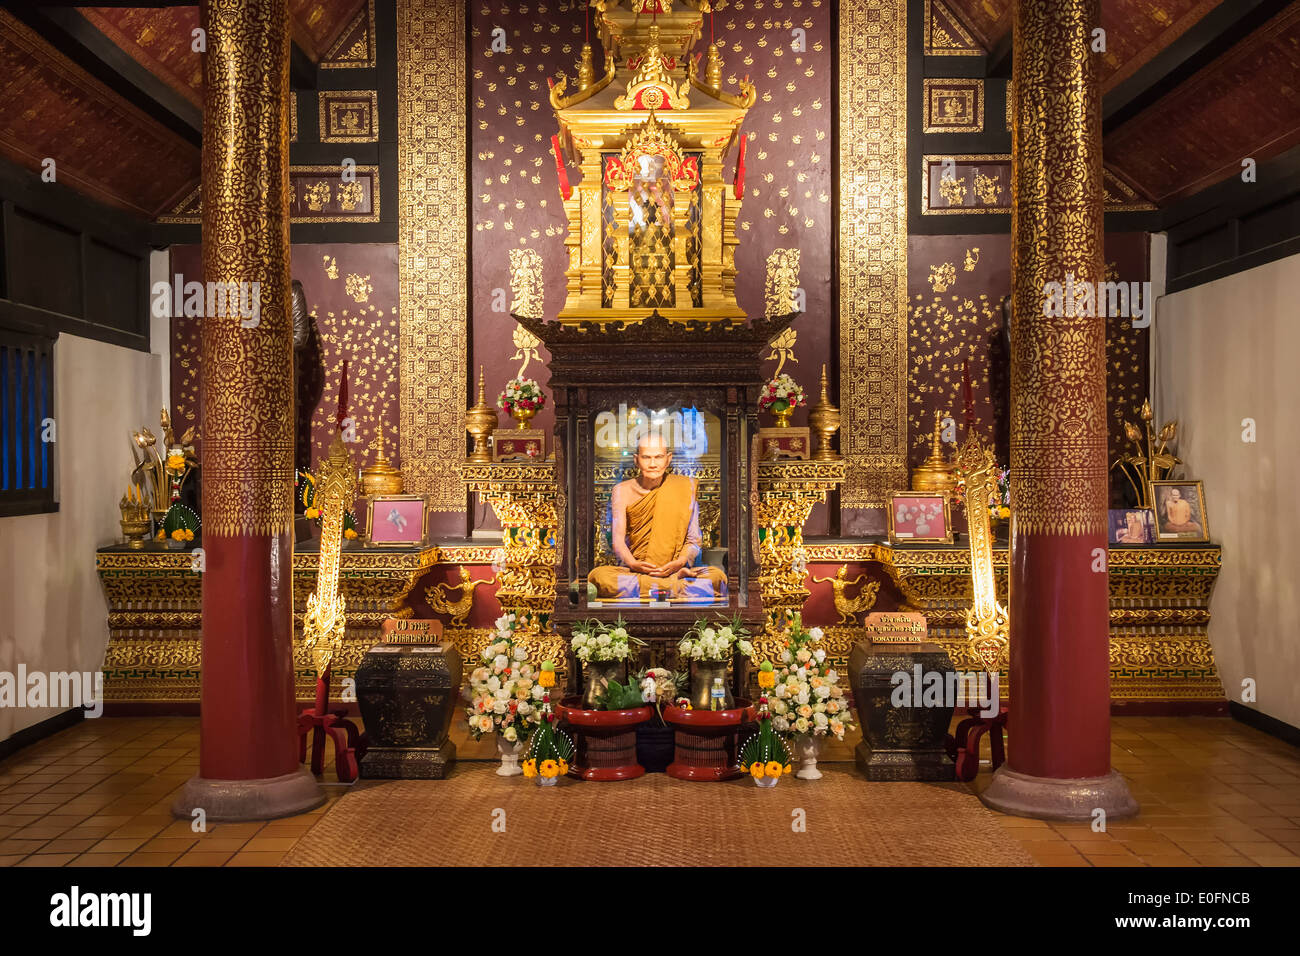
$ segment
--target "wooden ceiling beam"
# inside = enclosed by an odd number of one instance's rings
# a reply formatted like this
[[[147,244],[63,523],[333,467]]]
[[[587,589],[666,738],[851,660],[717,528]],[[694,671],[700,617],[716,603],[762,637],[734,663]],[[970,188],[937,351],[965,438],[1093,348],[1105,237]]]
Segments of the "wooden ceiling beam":
[[[1108,92],[1103,99],[1103,135],[1112,132],[1150,107],[1178,86],[1193,76],[1288,6],[1291,0],[1232,0],[1217,6],[1127,79]]]
[[[202,113],[195,105],[138,62],[106,36],[77,10],[66,7],[18,7],[11,9],[12,15],[23,22],[61,54],[158,122],[197,147],[201,144]]]

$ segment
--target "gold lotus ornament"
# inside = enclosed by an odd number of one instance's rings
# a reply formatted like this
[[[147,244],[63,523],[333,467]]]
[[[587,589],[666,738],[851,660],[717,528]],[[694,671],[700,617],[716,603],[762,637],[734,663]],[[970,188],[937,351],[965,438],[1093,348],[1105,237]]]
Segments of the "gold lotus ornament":
[[[1111,464],[1111,469],[1119,468],[1129,482],[1135,494],[1139,507],[1146,508],[1154,507],[1151,491],[1152,482],[1166,479],[1177,465],[1182,464],[1181,460],[1171,452],[1170,445],[1176,440],[1178,424],[1175,419],[1164,423],[1157,433],[1152,424],[1154,416],[1149,399],[1145,399],[1140,410],[1142,428],[1127,421],[1124,422],[1125,436],[1138,447],[1137,453],[1122,454]]]

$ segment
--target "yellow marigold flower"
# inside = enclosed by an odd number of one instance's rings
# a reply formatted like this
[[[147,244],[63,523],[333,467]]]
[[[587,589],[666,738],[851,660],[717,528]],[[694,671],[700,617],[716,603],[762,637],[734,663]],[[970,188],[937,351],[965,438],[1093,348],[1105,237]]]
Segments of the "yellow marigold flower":
[[[563,776],[567,774],[569,769],[569,765],[565,760],[561,758],[558,762],[559,766],[559,775]]]
[[[759,671],[758,678],[759,686],[763,688],[771,688],[775,686],[776,679],[776,675],[774,671]]]
[[[181,528],[182,529],[177,529],[171,532],[171,536],[174,540],[181,541],[185,540],[185,529]]]
[[[345,529],[344,533],[344,537],[349,540],[357,538],[357,532],[353,529]]]
[[[783,769],[784,774],[788,774],[792,772],[792,768],[791,764],[787,763]]]
[[[764,767],[761,761],[754,761],[749,768],[749,772],[754,778],[758,779],[764,777]]]
[[[558,763],[554,760],[548,759],[541,762],[538,768],[538,770],[543,777],[551,778],[557,776],[559,772],[559,768]]]
[[[764,769],[767,776],[778,777],[782,774],[783,770],[782,764],[775,760],[771,760],[766,765]]]
[[[318,508],[310,507],[305,510],[304,514],[307,518],[312,519],[319,517],[320,511]]]
[[[1002,518],[1009,518],[1010,515],[1010,511],[1009,507],[1003,506],[999,510],[999,516]]]
[[[174,471],[179,471],[183,469],[185,464],[185,459],[183,455],[171,455],[167,458],[165,467],[169,470]]]
[[[538,682],[542,687],[547,688],[553,687],[555,684],[555,672],[542,670],[539,676]]]
[[[522,769],[525,776],[530,778],[536,776],[537,772],[536,763],[536,759],[528,759],[522,762]]]

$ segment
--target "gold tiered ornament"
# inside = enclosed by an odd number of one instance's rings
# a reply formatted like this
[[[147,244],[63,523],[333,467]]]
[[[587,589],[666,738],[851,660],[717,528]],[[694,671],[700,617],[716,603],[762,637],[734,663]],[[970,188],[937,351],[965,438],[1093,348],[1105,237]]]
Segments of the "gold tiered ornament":
[[[590,50],[584,47],[578,69],[577,90],[567,97],[567,79],[555,83],[549,96],[560,129],[554,145],[581,169],[581,179],[573,189],[561,181],[567,224],[566,302],[557,317],[562,323],[640,321],[656,310],[669,321],[744,319],[735,297],[735,227],[742,197],[723,177],[724,158],[735,143],[743,143],[739,128],[757,96],[753,83],[743,79],[738,96],[721,89],[722,63],[716,47],[710,48],[704,77],[689,52],[700,34],[707,4],[656,2],[653,17],[637,12],[645,0],[608,0],[595,6],[595,23],[607,54],[603,77],[594,81]],[[737,157],[738,179],[743,177],[743,144]],[[617,64],[632,63],[631,72],[620,78]]]
[[[302,625],[303,643],[317,675],[316,699],[314,708],[301,712],[299,719],[300,760],[305,758],[308,731],[314,734],[311,765],[312,773],[323,772],[324,738],[327,734],[334,742],[337,774],[340,782],[353,782],[358,773],[355,749],[358,737],[355,725],[329,711],[330,675],[332,662],[343,646],[345,633],[345,601],[338,588],[340,558],[344,533],[344,513],[356,495],[356,479],[351,460],[340,433],[336,433],[327,459],[320,468],[316,496],[321,512],[321,531],[316,589],[308,597]]]
[[[957,488],[956,464],[945,459],[941,442],[943,413],[936,409],[930,456],[912,472],[911,487],[913,491],[951,494]]]
[[[385,454],[384,427],[382,422],[376,426],[376,438],[368,447],[377,452],[375,462],[361,470],[361,480],[362,494],[367,497],[378,495],[397,495],[403,493],[403,480],[401,472]]]
[[[473,440],[473,446],[468,459],[469,463],[487,463],[492,461],[492,454],[488,446],[489,440],[498,424],[498,416],[495,407],[486,402],[484,370],[480,365],[477,401],[475,405],[468,409],[465,416],[466,428]]]
[[[144,539],[149,536],[151,528],[148,505],[139,486],[132,483],[119,503],[121,514],[120,524],[127,546],[134,550],[142,550],[144,546]]]
[[[989,672],[997,672],[1003,670],[1009,648],[1008,613],[997,601],[996,596],[989,511],[986,504],[996,487],[997,469],[992,449],[985,449],[976,433],[972,430],[958,455],[958,464],[966,478],[965,500],[967,515],[974,605],[967,613],[966,627],[969,644]]]

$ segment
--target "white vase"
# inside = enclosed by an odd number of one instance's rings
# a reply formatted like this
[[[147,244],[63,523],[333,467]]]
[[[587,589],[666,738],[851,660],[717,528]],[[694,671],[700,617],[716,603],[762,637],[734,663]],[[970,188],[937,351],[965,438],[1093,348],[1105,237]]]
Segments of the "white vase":
[[[497,775],[505,777],[522,775],[523,771],[519,764],[520,756],[524,753],[525,744],[519,741],[511,742],[504,739],[501,735],[497,733],[496,738],[497,749],[500,757],[500,765],[496,771]]]
[[[822,748],[823,738],[808,733],[797,737],[795,742],[799,765],[796,775],[797,779],[816,780],[820,779],[824,776],[817,767],[817,760]]]
[[[753,778],[755,785],[761,788],[771,788],[777,785],[779,777],[764,775],[766,776]]]
[[[547,787],[554,786],[558,783],[558,775],[554,777],[544,777],[539,774],[537,780],[539,786]]]

